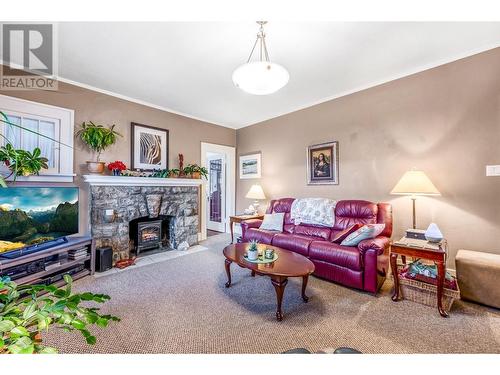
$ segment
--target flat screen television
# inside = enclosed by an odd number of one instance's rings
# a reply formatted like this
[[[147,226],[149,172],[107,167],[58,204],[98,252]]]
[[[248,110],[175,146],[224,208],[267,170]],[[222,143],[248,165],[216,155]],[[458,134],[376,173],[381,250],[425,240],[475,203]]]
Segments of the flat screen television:
[[[0,257],[9,258],[18,256],[45,248],[64,240],[66,236],[78,233],[79,227],[79,214],[78,205],[79,191],[77,187],[29,187],[18,187],[0,188]]]

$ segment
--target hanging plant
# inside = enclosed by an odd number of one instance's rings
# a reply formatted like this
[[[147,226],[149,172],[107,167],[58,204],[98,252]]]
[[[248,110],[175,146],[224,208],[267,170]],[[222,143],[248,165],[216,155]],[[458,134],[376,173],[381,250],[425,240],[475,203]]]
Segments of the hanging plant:
[[[48,159],[42,156],[40,148],[36,148],[31,152],[20,149],[15,149],[10,143],[0,147],[0,162],[3,162],[9,169],[11,173],[7,178],[13,175],[15,180],[18,176],[39,175],[39,172],[43,169],[48,169]]]
[[[0,161],[9,169],[10,173],[8,176],[0,176],[0,185],[6,189],[7,185],[5,180],[13,175],[14,182],[18,176],[38,175],[42,169],[48,169],[48,159],[42,156],[41,155],[41,151],[38,147],[31,151],[20,149],[15,149],[11,142],[0,132],[0,138],[5,139],[5,145],[0,148]],[[10,122],[6,114],[0,111],[0,123],[3,125],[14,127],[50,140],[64,146],[72,148],[72,147],[52,138],[17,124]]]

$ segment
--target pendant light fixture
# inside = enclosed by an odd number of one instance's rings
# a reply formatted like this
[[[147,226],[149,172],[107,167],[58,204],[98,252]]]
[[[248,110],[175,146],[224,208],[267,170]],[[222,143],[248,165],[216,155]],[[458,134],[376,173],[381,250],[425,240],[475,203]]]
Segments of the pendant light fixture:
[[[248,59],[246,63],[238,67],[233,73],[232,78],[235,86],[250,94],[257,95],[266,95],[274,93],[286,85],[289,80],[289,72],[282,66],[270,61],[265,39],[264,26],[267,22],[265,21],[256,21],[260,26],[258,34]],[[259,58],[256,62],[251,60],[257,46]]]

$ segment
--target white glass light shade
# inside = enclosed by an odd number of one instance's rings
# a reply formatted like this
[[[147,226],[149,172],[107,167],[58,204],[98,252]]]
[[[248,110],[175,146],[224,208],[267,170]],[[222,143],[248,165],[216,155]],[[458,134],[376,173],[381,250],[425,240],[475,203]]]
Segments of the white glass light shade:
[[[278,64],[265,61],[256,61],[243,64],[234,71],[232,77],[234,84],[245,92],[256,95],[266,95],[274,93],[286,85],[289,80],[289,73],[285,68]]]

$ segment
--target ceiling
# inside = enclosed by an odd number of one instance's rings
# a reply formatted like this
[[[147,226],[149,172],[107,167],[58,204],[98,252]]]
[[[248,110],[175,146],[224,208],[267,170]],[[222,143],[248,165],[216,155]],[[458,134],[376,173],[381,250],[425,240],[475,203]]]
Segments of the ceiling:
[[[188,116],[231,128],[240,128],[294,111],[318,103],[486,50],[500,46],[500,23],[372,23],[340,23],[336,22],[298,23],[269,22],[266,27],[267,43],[271,60],[285,66],[290,74],[290,83],[277,93],[266,96],[254,96],[243,92],[233,85],[231,77],[233,70],[247,59],[257,32],[257,25],[253,23],[209,23],[171,23],[60,23],[58,32],[59,46],[59,74],[62,78]]]

